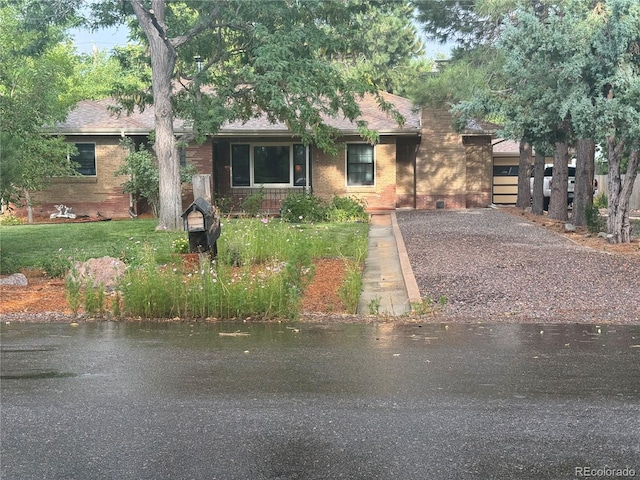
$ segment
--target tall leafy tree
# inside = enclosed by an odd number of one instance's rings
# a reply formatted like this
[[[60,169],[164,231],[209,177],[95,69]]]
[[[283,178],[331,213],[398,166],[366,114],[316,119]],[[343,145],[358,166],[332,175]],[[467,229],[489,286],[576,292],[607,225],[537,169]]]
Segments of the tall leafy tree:
[[[466,114],[497,112],[505,119],[505,133],[512,138],[525,138],[537,145],[553,145],[555,152],[551,202],[549,214],[552,218],[566,219],[566,181],[567,149],[569,145],[577,145],[577,201],[574,207],[574,217],[578,222],[588,206],[592,187],[594,143],[607,145],[610,172],[608,179],[610,198],[607,228],[613,242],[625,242],[630,240],[629,205],[632,185],[638,170],[638,144],[640,136],[640,82],[638,74],[640,67],[640,4],[632,0],[611,0],[595,2],[571,1],[567,0],[547,10],[543,16],[529,9],[520,11],[510,17],[511,22],[501,34],[498,46],[504,61],[503,69],[507,95],[492,95],[487,93],[457,106],[457,110]],[[621,168],[625,159],[627,168],[623,181]]]
[[[558,8],[569,0],[417,0],[413,0],[412,4],[416,11],[416,20],[420,23],[427,38],[444,43],[453,43],[463,50],[468,51],[475,49],[479,45],[492,45],[497,42],[504,28],[508,23],[509,16],[521,9],[529,9],[540,17],[545,15],[549,8]]]
[[[124,47],[116,47],[111,53],[104,50],[94,50],[92,54],[75,55],[73,64],[74,72],[69,86],[72,97],[80,99],[100,99],[112,96],[119,91],[144,88],[148,84],[149,76],[144,69],[140,70],[136,64],[136,68],[131,68],[131,57],[142,54],[144,50],[138,46],[128,46]]]
[[[345,75],[343,65],[335,60],[359,57],[368,60],[373,51],[361,40],[374,22],[382,19],[386,2],[370,2],[362,0],[324,0],[252,2],[242,1],[210,1],[132,0],[125,2],[111,0],[101,2],[95,11],[96,18],[105,23],[135,17],[134,33],[148,45],[156,133],[154,149],[158,159],[160,183],[160,229],[178,229],[181,210],[178,168],[179,160],[173,128],[173,120],[177,115],[191,122],[196,139],[215,133],[226,120],[247,119],[264,112],[270,121],[282,121],[306,143],[313,142],[321,148],[332,150],[337,133],[323,122],[323,115],[341,115],[354,120],[359,114],[357,98],[367,92],[377,93],[379,85],[375,76]],[[376,136],[361,123],[360,128],[364,137],[373,140]],[[392,108],[378,96],[380,108],[389,112]],[[123,91],[119,97],[124,103],[134,97]],[[200,68],[196,67],[194,56],[201,59]],[[148,96],[138,94],[137,100],[147,100]]]
[[[477,57],[479,51],[493,53],[484,57],[484,61],[475,63],[477,73],[472,77],[476,79],[471,90],[459,87],[465,77],[455,75],[455,82],[431,80],[452,97],[463,95],[462,102],[456,106],[457,113],[462,114],[461,123],[469,116],[487,116],[505,126],[502,135],[521,142],[520,166],[517,205],[523,207],[530,205],[529,174],[531,162],[530,146],[534,146],[537,153],[550,155],[548,145],[560,140],[571,138],[570,124],[558,118],[559,113],[554,104],[547,102],[555,90],[552,78],[564,82],[559,76],[563,70],[557,67],[563,59],[576,60],[568,52],[576,47],[566,40],[569,21],[564,22],[566,8],[580,6],[584,11],[594,6],[595,1],[495,0],[479,0],[472,2],[425,0],[415,2],[427,36],[442,41],[454,41],[463,48],[453,56],[453,70],[462,58]],[[567,218],[565,195],[562,188],[565,167],[557,169],[555,184],[557,200],[551,215],[558,218]],[[543,156],[538,154],[534,186],[533,211],[541,214],[543,210],[542,182]],[[579,207],[581,199],[592,200],[586,187],[577,191]],[[548,81],[548,88],[540,92],[536,91],[537,81],[530,76],[538,76],[541,82]],[[589,163],[579,161],[578,170],[592,176]],[[580,29],[574,28],[571,34],[580,39]],[[563,151],[557,160],[562,164],[567,155]],[[565,143],[561,142],[557,145],[562,149],[566,149]],[[425,90],[436,91],[428,83]],[[569,48],[565,56],[562,52],[568,44]],[[571,22],[580,16],[573,14]],[[539,41],[554,38],[545,43]],[[562,30],[555,31],[558,24]]]
[[[347,74],[368,78],[380,89],[391,93],[402,94],[406,84],[411,81],[411,76],[430,69],[431,65],[422,62],[424,49],[418,36],[416,26],[412,18],[412,7],[407,1],[381,3],[377,9],[368,9],[355,15],[354,22],[362,35],[354,37],[347,53],[341,54],[336,60],[343,64]]]
[[[638,155],[640,148],[640,4],[633,0],[608,0],[593,10],[589,18],[594,27],[592,41],[590,45],[592,54],[585,75],[590,79],[592,92],[596,92],[591,99],[597,110],[595,117],[588,117],[589,108],[576,109],[576,118],[585,123],[594,122],[607,146],[609,167],[608,180],[609,199],[607,229],[613,243],[629,242],[631,238],[631,228],[629,216],[629,204],[634,182],[640,166]],[[627,166],[623,181],[623,161],[626,157]]]
[[[499,99],[498,104],[506,120],[506,129],[511,131],[512,138],[518,132],[521,138],[537,143],[554,144],[555,150],[549,217],[563,220],[567,220],[568,148],[572,138],[571,112],[565,99],[575,97],[575,90],[580,83],[581,57],[583,46],[573,36],[574,31],[570,22],[566,21],[564,15],[553,12],[542,18],[529,10],[518,14],[515,22],[506,28],[501,37],[499,47],[505,59],[504,71],[510,93]]]
[[[74,2],[40,2],[28,0],[17,0],[0,5],[0,107],[0,161],[2,165],[1,196],[4,202],[24,202],[29,208],[29,220],[32,220],[31,209],[31,194],[45,187],[49,179],[54,176],[74,174],[74,168],[69,160],[67,146],[60,138],[43,134],[42,129],[64,119],[77,99],[69,93],[69,80],[73,75],[73,49],[70,43],[65,43],[64,27],[77,21],[74,15]]]
[[[539,121],[539,127],[548,128],[555,138],[556,149],[551,204],[549,214],[552,218],[566,219],[564,196],[566,191],[565,163],[567,142],[572,141],[577,145],[576,202],[574,206],[574,221],[581,222],[591,201],[595,142],[607,144],[611,170],[608,179],[611,198],[607,226],[613,242],[630,241],[630,228],[628,209],[632,185],[638,170],[637,158],[640,111],[638,107],[640,84],[638,80],[640,33],[640,5],[630,0],[610,0],[596,3],[568,2],[562,10],[551,12],[549,17],[538,23],[525,15],[518,15],[518,21],[504,35],[505,56],[509,58],[508,65],[513,65],[509,76],[519,88],[512,98],[517,98],[529,88],[535,97],[525,98],[522,104],[530,107]],[[626,156],[629,161],[624,182],[620,174],[621,159]],[[544,112],[552,114],[547,118],[543,117]],[[518,70],[527,74],[518,76]]]

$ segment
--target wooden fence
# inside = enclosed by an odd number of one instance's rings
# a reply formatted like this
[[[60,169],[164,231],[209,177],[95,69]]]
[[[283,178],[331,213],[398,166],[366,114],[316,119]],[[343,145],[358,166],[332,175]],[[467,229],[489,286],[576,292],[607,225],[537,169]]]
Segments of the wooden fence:
[[[635,180],[633,189],[630,201],[630,211],[640,210],[640,175],[638,175]],[[608,196],[608,190],[607,175],[596,175],[595,177],[598,183],[598,193],[605,192]]]

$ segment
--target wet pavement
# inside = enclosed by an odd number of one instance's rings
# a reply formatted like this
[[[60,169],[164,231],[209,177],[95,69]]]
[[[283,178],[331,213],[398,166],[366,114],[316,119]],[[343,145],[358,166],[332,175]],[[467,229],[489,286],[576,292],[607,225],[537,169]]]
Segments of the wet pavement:
[[[400,325],[390,324],[310,325],[222,323],[168,324],[100,323],[75,326],[60,324],[1,324],[1,479],[574,479],[591,472],[620,473],[616,478],[640,478],[640,326],[582,325]]]

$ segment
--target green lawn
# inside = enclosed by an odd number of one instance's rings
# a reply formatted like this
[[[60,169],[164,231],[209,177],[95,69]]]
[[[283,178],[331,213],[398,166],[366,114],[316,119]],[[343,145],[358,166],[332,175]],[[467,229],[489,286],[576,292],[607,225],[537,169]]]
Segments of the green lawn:
[[[105,256],[112,256],[130,263],[145,244],[153,249],[157,264],[169,261],[174,240],[187,237],[185,232],[166,232],[156,231],[157,219],[134,219],[117,221],[83,223],[0,226],[0,273],[5,274],[16,272],[26,268],[44,268],[57,259],[83,260]],[[222,232],[218,245],[221,257],[228,255],[229,249],[251,249],[252,262],[256,255],[267,258],[278,256],[285,259],[292,248],[303,248],[310,251],[311,257],[342,257],[363,260],[366,249],[367,223],[323,223],[298,225],[272,220],[266,225],[257,220],[234,220],[223,221]]]
[[[158,220],[152,219],[129,220],[83,223],[18,225],[14,226],[0,226],[0,272],[4,274],[11,273],[26,268],[41,268],[56,258],[71,258],[75,260],[83,260],[105,256],[123,257],[128,249],[146,242],[162,252],[170,252],[173,240],[186,234],[179,232],[166,233],[154,230]]]

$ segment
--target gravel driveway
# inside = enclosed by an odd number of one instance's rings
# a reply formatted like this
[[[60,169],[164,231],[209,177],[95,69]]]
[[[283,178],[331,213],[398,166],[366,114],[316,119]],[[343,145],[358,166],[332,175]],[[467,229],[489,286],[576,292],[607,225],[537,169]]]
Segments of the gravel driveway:
[[[559,235],[514,216],[494,209],[475,209],[460,211],[397,211],[397,218],[422,298],[446,299],[446,304],[437,317],[447,321],[520,322],[525,321],[599,323],[640,323],[640,262],[579,246]]]

